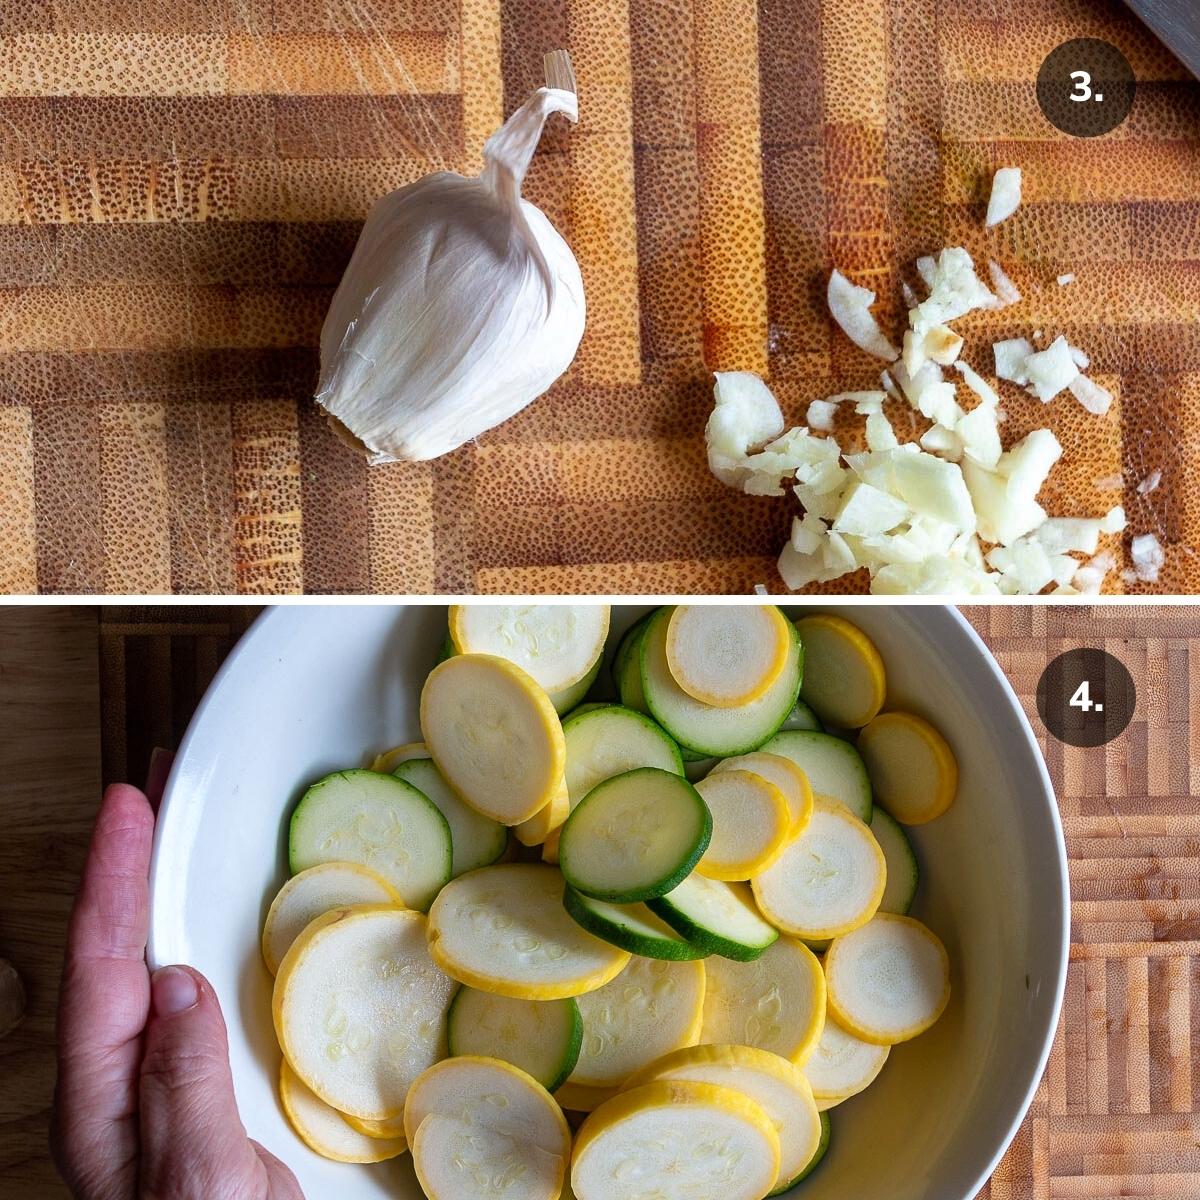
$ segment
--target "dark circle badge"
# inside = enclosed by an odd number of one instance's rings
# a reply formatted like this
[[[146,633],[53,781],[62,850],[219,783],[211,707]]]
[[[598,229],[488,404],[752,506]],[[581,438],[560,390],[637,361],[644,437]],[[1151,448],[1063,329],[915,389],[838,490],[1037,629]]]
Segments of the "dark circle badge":
[[[1077,38],[1061,44],[1046,57],[1038,72],[1036,92],[1039,105],[1047,120],[1062,132],[1078,137],[1095,137],[1108,133],[1123,122],[1132,108],[1135,86],[1133,70],[1122,52],[1112,44],[1097,38]]]
[[[1130,672],[1117,658],[1100,649],[1086,648],[1068,651],[1056,657],[1044,670],[1037,686],[1037,708],[1043,724],[1059,740],[1075,747],[1096,747],[1112,741],[1126,729],[1132,717],[1136,703],[1136,691]]]

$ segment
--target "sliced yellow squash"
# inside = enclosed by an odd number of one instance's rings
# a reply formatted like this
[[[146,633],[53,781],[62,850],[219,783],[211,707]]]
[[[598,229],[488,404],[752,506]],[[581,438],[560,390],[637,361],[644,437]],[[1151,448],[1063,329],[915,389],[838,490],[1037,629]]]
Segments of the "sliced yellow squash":
[[[890,1045],[909,1040],[931,1027],[943,1013],[950,997],[949,958],[941,941],[922,923],[910,917],[881,913],[863,927],[832,941],[825,963],[830,1011],[846,1030],[868,1043]]]
[[[694,785],[711,812],[713,825],[712,837],[695,870],[710,878],[727,881],[745,881],[768,868],[781,854],[792,835],[793,815],[782,792],[770,781],[747,770],[728,770],[713,773]]]
[[[817,797],[811,819],[800,835],[789,843],[772,865],[751,880],[755,899],[765,918],[779,929],[811,942],[837,937],[866,923],[877,912],[886,883],[886,859],[870,829],[840,804]]]
[[[843,728],[860,728],[873,719],[883,706],[886,690],[886,676],[882,660],[872,641],[853,624],[841,617],[829,614],[813,614],[799,618],[796,623],[804,650],[804,673],[800,690],[800,697],[812,707],[825,724]]]
[[[716,707],[734,707],[750,703],[764,695],[780,676],[786,665],[791,645],[791,635],[783,614],[773,605],[718,605],[711,604],[677,605],[670,616],[666,638],[666,653],[669,669],[678,686],[695,699]]]
[[[584,1029],[578,1062],[567,1082],[581,1086],[597,1088],[621,1086],[631,1074],[668,1052],[698,1042],[703,1022],[705,987],[705,967],[702,961],[670,961],[633,956],[621,974],[603,987],[577,998]]]
[[[740,962],[714,956],[706,961],[706,993],[703,1025],[700,1039],[701,1043],[750,1045],[775,1053],[800,1066],[813,1051],[825,1022],[826,985],[821,963],[805,945],[790,938],[782,936],[753,961]]]
[[[779,1136],[760,1104],[729,1088],[689,1081],[659,1081],[628,1090],[597,1108],[585,1119],[576,1136],[570,1181],[578,1200],[627,1200],[636,1196],[651,1196],[658,1200],[694,1200],[698,1197],[718,1197],[722,1200],[759,1200],[774,1187],[780,1164]]]
[[[398,1156],[407,1150],[407,1142],[402,1132],[398,1135],[385,1138],[368,1135],[352,1126],[343,1115],[316,1096],[284,1060],[280,1070],[279,1088],[281,1104],[294,1130],[309,1147],[323,1157],[340,1162],[365,1164],[381,1162]]]
[[[430,910],[429,930],[430,952],[437,965],[454,979],[483,991],[532,1000],[548,1000],[580,995],[605,985],[627,965],[630,955],[585,931],[570,917],[562,903],[564,880],[555,868],[541,864],[513,863],[483,868],[452,881],[442,891]]]
[[[546,692],[526,673],[506,659],[484,654],[459,654],[438,664],[427,678],[421,696],[421,728],[433,760],[452,787],[472,807],[503,824],[518,825],[532,817],[558,794],[564,780],[565,746],[559,718]]]
[[[813,804],[813,792],[806,773],[790,759],[782,755],[760,751],[721,760],[712,769],[710,775],[729,770],[749,771],[765,779],[779,789],[786,801],[792,821],[791,836],[799,835],[810,818]]]
[[[866,766],[875,798],[897,820],[906,825],[924,824],[943,814],[952,804],[957,789],[958,767],[954,754],[943,737],[928,721],[911,713],[887,712],[877,716],[860,732],[857,745]]]
[[[339,1111],[371,1121],[389,1120],[401,1113],[410,1082],[446,1053],[446,1016],[456,985],[430,960],[426,938],[426,919],[418,913],[389,906],[359,906],[336,909],[314,920],[294,942],[282,960],[275,981],[272,1006],[275,1029],[285,1057],[300,1079],[322,1100]]]

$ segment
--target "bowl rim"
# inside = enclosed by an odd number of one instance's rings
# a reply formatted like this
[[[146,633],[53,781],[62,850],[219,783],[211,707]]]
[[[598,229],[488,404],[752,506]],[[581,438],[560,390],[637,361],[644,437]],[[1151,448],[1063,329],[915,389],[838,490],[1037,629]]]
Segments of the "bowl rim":
[[[1065,836],[1052,780],[1029,719],[1010,682],[983,638],[957,606],[947,603],[917,605],[900,602],[887,607],[939,609],[973,649],[1006,700],[1040,783],[1040,796],[1048,812],[1053,833],[1059,902],[1054,934],[1058,942],[1052,997],[1044,1028],[1040,1030],[1041,1045],[1026,1090],[1006,1132],[998,1140],[975,1180],[958,1200],[970,1200],[985,1186],[1014,1140],[1028,1114],[1052,1052],[1064,1000],[1070,953],[1070,890]],[[164,886],[159,882],[164,865],[162,853],[173,802],[192,743],[201,736],[207,712],[213,706],[225,680],[289,609],[310,605],[272,604],[256,617],[234,645],[209,684],[188,725],[174,757],[156,817],[149,877],[149,929],[146,958],[151,971],[165,964],[158,931],[156,895]],[[813,607],[847,609],[858,607],[850,597],[796,597],[785,607],[792,608],[811,602]],[[665,598],[635,597],[612,597],[613,605],[640,605],[648,600],[669,603]],[[455,599],[437,597],[418,606],[429,607],[443,606]],[[378,606],[399,608],[415,602],[407,601],[397,604],[375,602]],[[755,603],[754,598],[737,598],[742,602]],[[774,603],[783,598],[771,597],[763,602]],[[311,605],[317,607],[345,607],[341,605]],[[560,602],[574,598],[554,597]]]

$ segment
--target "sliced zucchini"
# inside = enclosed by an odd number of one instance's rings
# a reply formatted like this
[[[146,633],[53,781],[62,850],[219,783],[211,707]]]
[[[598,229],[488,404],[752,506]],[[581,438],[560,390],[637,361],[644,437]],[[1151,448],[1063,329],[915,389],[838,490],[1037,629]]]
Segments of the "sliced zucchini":
[[[403,902],[394,888],[376,872],[357,864],[336,862],[321,864],[303,871],[287,881],[276,896],[268,912],[264,925],[262,943],[264,961],[272,976],[276,973],[280,962],[293,942],[313,919],[335,908],[361,904],[391,904],[402,906]]]
[[[279,1089],[281,1104],[294,1130],[307,1145],[318,1154],[334,1161],[349,1163],[377,1163],[397,1157],[408,1148],[403,1133],[385,1140],[367,1135],[353,1127],[340,1113],[315,1095],[284,1060],[280,1067]]]
[[[550,1000],[576,996],[604,985],[627,965],[629,954],[587,933],[566,912],[562,904],[563,876],[553,867],[530,863],[512,863],[488,867],[453,880],[442,891],[430,910],[429,929],[430,954],[439,967],[457,981],[494,994],[534,1000]]]
[[[795,704],[801,678],[802,654],[799,637],[788,623],[790,646],[784,668],[769,689],[758,699],[736,708],[720,708],[697,700],[679,687],[671,674],[666,654],[667,632],[672,610],[668,608],[657,612],[642,637],[641,648],[642,687],[649,712],[676,742],[697,754],[720,757],[745,753],[757,749],[774,735]]]
[[[822,724],[810,706],[802,700],[797,700],[793,709],[780,727],[781,731],[792,730],[799,730],[822,731]]]
[[[666,894],[690,873],[707,849],[712,833],[712,819],[708,809],[694,787],[675,773],[645,766],[607,779],[592,789],[574,809],[561,831],[559,853],[563,876],[572,887],[587,896],[622,903],[633,903]]]
[[[720,707],[737,707],[763,697],[785,668],[793,639],[787,620],[773,605],[697,605],[676,605],[667,623],[666,656],[673,679],[687,694],[705,704]]]
[[[467,604],[450,606],[448,617],[451,640],[459,653],[498,656],[517,665],[548,693],[560,693],[583,680],[602,657],[609,626],[610,607],[603,604],[523,604],[519,605]]]
[[[865,634],[849,621],[831,614],[812,614],[800,618],[795,624],[805,648],[807,669],[800,693],[801,698],[815,710],[822,722],[845,728],[859,728],[872,720],[883,706],[886,690],[886,678],[883,662],[875,646]]]
[[[445,1059],[423,1072],[410,1087],[404,1108],[405,1128],[411,1144],[424,1121],[432,1116],[451,1116],[471,1126],[527,1142],[546,1154],[569,1157],[570,1131],[560,1108],[546,1089],[524,1071],[504,1061],[483,1056],[459,1056]]]
[[[949,959],[942,942],[924,924],[904,915],[881,914],[863,927],[833,941],[825,960],[830,1011],[846,1030],[868,1043],[890,1045],[909,1040],[930,1028],[944,1012],[950,996]]]
[[[818,1149],[822,1127],[809,1082],[800,1067],[773,1053],[748,1046],[702,1045],[683,1049],[663,1057],[635,1075],[626,1085],[631,1088],[654,1081],[693,1081],[727,1087],[742,1093],[761,1106],[778,1132],[780,1147],[779,1173],[773,1187],[787,1186],[802,1172]]]
[[[293,875],[326,862],[348,862],[368,867],[383,877],[409,907],[424,912],[450,877],[452,867],[452,837],[446,818],[428,798],[406,781],[367,770],[357,769],[331,773],[308,788],[292,814],[289,831],[289,863]]]
[[[884,854],[886,865],[886,884],[879,908],[880,912],[902,915],[908,912],[913,902],[919,882],[919,870],[915,854],[903,829],[881,806],[875,805],[870,828]]]
[[[871,1044],[858,1038],[844,1029],[831,1015],[825,1023],[814,1052],[803,1067],[819,1106],[832,1102],[839,1103],[869,1086],[882,1070],[890,1052],[890,1047]]]
[[[813,794],[806,775],[793,761],[781,755],[759,752],[720,760],[713,768],[713,773],[732,770],[749,771],[765,779],[779,789],[787,803],[791,819],[791,835],[797,835],[808,822],[812,812]]]
[[[839,802],[861,821],[870,822],[872,807],[872,791],[866,768],[860,755],[853,745],[839,737],[825,732],[795,730],[778,733],[762,746],[762,751],[788,758],[804,772],[814,795]]]
[[[570,1075],[578,1060],[583,1030],[579,1007],[573,997],[552,1001],[523,1000],[495,995],[469,987],[461,987],[452,1004],[448,1016],[448,1049],[451,1056],[479,1056],[499,1059],[523,1070],[552,1093]]]
[[[826,1000],[825,976],[820,961],[806,947],[791,938],[781,937],[750,963],[715,957],[705,960],[707,983],[703,1029],[700,1039],[702,1043],[747,1045],[770,1051],[801,1066],[815,1047],[825,1022]]]
[[[768,868],[779,856],[792,835],[792,813],[782,792],[770,781],[749,771],[734,769],[711,774],[694,785],[711,812],[713,829],[710,844],[696,867],[698,873],[723,881],[745,881]]]
[[[762,918],[755,905],[749,887],[743,883],[726,883],[694,872],[664,896],[646,902],[646,906],[679,934],[705,954],[714,954],[740,961],[750,961],[760,956],[779,936],[779,932]]]
[[[275,1030],[286,1061],[317,1097],[341,1112],[372,1121],[388,1120],[401,1114],[411,1081],[444,1056],[446,1016],[456,985],[429,960],[425,916],[391,906],[358,906],[334,910],[314,920],[292,945],[280,965],[274,987],[272,1005]]]
[[[385,774],[392,774],[396,767],[403,763],[413,759],[426,759],[430,757],[428,749],[424,743],[417,741],[403,744],[378,754],[371,763],[371,770]]]
[[[414,1171],[423,1195],[430,1200],[492,1200],[502,1190],[507,1200],[560,1200],[566,1173],[566,1160],[561,1155],[549,1154],[517,1136],[510,1136],[448,1115],[434,1114],[427,1116],[418,1127],[412,1149]]]
[[[596,785],[611,777],[639,767],[655,767],[680,775],[684,774],[679,748],[652,720],[640,713],[620,705],[595,705],[578,710],[563,722],[566,751],[566,783],[571,810]],[[544,857],[549,861],[558,861],[558,836],[552,833],[546,840]]]
[[[428,758],[413,758],[397,766],[392,774],[416,788],[434,804],[445,818],[450,829],[452,848],[452,877],[494,863],[504,854],[508,838],[506,826],[483,815],[466,803],[451,787],[432,760]]]
[[[456,792],[476,810],[509,826],[529,819],[554,797],[562,782],[566,756],[561,725],[547,694],[525,672],[507,660],[491,655],[460,654],[437,665],[424,684],[420,702],[422,731],[434,761]]]
[[[644,903],[619,905],[585,896],[568,886],[564,894],[564,905],[567,911],[585,930],[633,954],[649,958],[665,960],[689,960],[703,958],[706,952],[692,944],[656,915]]]
[[[696,961],[662,961],[633,956],[622,973],[604,987],[578,998],[584,1029],[580,1056],[569,1082],[588,1087],[620,1087],[635,1072],[666,1053],[698,1043],[702,1026],[706,974],[704,962]]]
[[[613,661],[612,670],[613,681],[623,706],[642,713],[648,713],[641,681],[641,646],[642,638],[652,618],[658,610],[654,610],[639,619],[625,631],[620,641]]]
[[[858,750],[864,760],[874,793],[895,819],[906,825],[922,824],[941,816],[953,802],[957,786],[958,771],[956,759],[947,742],[929,722],[911,713],[889,712],[879,715],[862,730],[858,739]]]
[[[755,900],[766,919],[792,936],[815,940],[838,937],[868,923],[878,909],[887,879],[884,855],[869,828],[840,805],[818,798],[809,823],[769,868],[755,877],[752,884]]]
[[[583,1200],[629,1200],[634,1194],[661,1200],[691,1200],[718,1195],[724,1200],[761,1200],[777,1179],[780,1158],[778,1133],[762,1107],[736,1090],[692,1081],[659,1081],[626,1091],[592,1111],[578,1131],[571,1169],[571,1188]]]
[[[799,1174],[770,1194],[771,1197],[785,1194],[795,1187],[813,1173],[823,1160],[828,1152],[831,1135],[831,1121],[826,1111],[819,1111],[820,1135],[817,1148],[810,1160]]]

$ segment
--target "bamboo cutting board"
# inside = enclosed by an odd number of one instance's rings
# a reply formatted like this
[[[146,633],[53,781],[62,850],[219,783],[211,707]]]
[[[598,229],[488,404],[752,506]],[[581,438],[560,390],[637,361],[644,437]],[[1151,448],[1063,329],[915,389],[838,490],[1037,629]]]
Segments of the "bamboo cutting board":
[[[1123,499],[1134,532],[1155,532],[1168,548],[1162,590],[1200,591],[1200,487],[1200,88],[1116,0],[330,0],[0,0],[0,589],[72,592],[745,591],[758,580],[779,587],[772,560],[786,536],[793,504],[728,491],[706,472],[702,439],[713,367],[768,371],[793,420],[812,398],[877,383],[877,368],[828,325],[820,291],[833,263],[881,293],[885,314],[897,316],[898,265],[949,243],[999,257],[1028,298],[1022,307],[966,320],[969,359],[986,368],[985,340],[1038,328],[1067,335],[1092,355],[1094,376],[1119,396],[1109,419],[1090,418],[1072,401],[1011,400],[1008,437],[1047,417],[1069,449],[1049,495],[1051,511],[1090,515]],[[312,402],[319,325],[366,210],[377,195],[440,167],[475,172],[483,140],[539,81],[543,50],[569,47],[580,82],[582,121],[549,131],[526,189],[576,247],[588,291],[590,325],[571,374],[516,419],[437,463],[368,468],[333,438]],[[1037,111],[1031,83],[1046,52],[1084,34],[1120,45],[1143,81],[1131,118],[1110,136],[1089,142],[1058,135]],[[1002,163],[1024,167],[1026,204],[990,236],[980,226],[991,174]],[[1155,469],[1164,485],[1145,497],[1133,487]]]
[[[1063,1018],[1044,1080],[1021,1132],[979,1200],[1114,1200],[1118,1197],[1194,1200],[1200,1189],[1200,800],[1200,607],[1005,607],[964,610],[993,650],[1039,732],[1034,695],[1039,674],[1051,656],[1077,646],[1101,646],[1125,662],[1138,686],[1139,703],[1126,734],[1103,750],[1081,751],[1041,736],[1062,813],[1071,870],[1073,913],[1071,962]],[[25,796],[0,789],[0,953],[13,957],[26,976],[33,999],[30,1023],[0,1045],[0,1199],[63,1200],[45,1152],[52,1074],[52,1017],[66,913],[96,797],[97,764],[79,760],[63,775],[61,737],[39,743],[36,731],[58,729],[72,747],[95,754],[101,728],[95,681],[98,669],[103,701],[104,779],[142,779],[153,745],[176,744],[200,694],[251,613],[242,609],[106,609],[98,629],[67,620],[71,641],[63,642],[62,617],[0,615],[0,666],[41,688],[41,703],[10,706],[0,730],[0,773],[12,779],[4,749],[20,748],[29,788],[59,772],[52,827],[39,821]],[[64,647],[85,661],[62,664]]]

